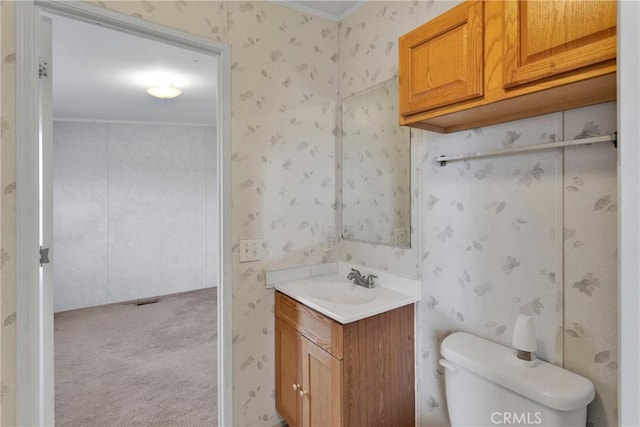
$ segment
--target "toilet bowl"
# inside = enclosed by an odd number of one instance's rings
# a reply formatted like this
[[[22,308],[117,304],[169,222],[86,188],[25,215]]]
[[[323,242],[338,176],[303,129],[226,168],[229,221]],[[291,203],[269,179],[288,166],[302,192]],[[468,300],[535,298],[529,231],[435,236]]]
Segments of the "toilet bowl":
[[[445,388],[449,417],[453,427],[459,427],[506,425],[554,426],[563,427],[585,427],[587,406],[595,396],[595,389],[590,380],[552,364],[540,360],[525,362],[515,357],[514,350],[464,332],[457,332],[448,336],[441,344],[441,364],[445,369]]]

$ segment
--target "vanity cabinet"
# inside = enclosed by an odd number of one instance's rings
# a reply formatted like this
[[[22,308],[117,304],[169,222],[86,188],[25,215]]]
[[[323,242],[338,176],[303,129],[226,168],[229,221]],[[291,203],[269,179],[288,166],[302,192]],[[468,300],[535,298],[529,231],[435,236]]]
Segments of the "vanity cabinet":
[[[276,292],[275,317],[276,409],[291,427],[388,426],[415,426],[414,357],[414,310],[412,304],[367,318],[343,325],[279,292]]]
[[[276,318],[276,409],[291,427],[298,426],[343,426],[341,405],[342,361],[331,355],[289,326],[286,322]]]
[[[440,132],[451,132],[614,100],[616,96],[616,2],[612,0],[494,1],[468,0],[403,36],[399,39],[399,80],[400,124]]]

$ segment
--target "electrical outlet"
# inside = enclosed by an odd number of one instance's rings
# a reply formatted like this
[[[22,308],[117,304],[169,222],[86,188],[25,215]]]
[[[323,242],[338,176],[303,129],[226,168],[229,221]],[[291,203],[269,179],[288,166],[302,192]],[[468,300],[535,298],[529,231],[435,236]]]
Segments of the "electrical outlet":
[[[396,228],[394,231],[394,243],[397,244],[403,245],[404,244],[408,244],[409,242],[409,229],[407,228]]]
[[[334,227],[328,227],[325,229],[324,236],[324,248],[323,248],[325,253],[333,251],[335,244],[335,231]]]
[[[244,239],[240,240],[239,253],[239,263],[257,261],[261,260],[262,250],[262,239]]]

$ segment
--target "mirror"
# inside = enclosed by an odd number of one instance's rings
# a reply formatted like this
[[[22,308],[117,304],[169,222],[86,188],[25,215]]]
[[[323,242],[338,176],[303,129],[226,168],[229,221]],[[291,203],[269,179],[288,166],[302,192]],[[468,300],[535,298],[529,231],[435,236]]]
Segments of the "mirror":
[[[398,126],[398,92],[397,77],[344,99],[342,105],[342,235],[344,239],[355,240],[406,247],[410,245],[410,129]]]

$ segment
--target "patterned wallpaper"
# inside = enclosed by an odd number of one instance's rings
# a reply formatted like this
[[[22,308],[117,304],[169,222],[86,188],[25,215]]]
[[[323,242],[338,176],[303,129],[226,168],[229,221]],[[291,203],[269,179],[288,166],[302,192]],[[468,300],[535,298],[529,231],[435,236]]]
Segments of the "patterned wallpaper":
[[[232,45],[232,147],[234,274],[234,419],[237,426],[273,425],[279,423],[274,404],[273,292],[264,288],[264,271],[291,266],[335,260],[333,254],[323,252],[323,232],[336,224],[335,186],[336,108],[338,100],[338,23],[295,11],[267,2],[241,2],[147,1],[92,2],[97,5]],[[2,425],[15,425],[15,243],[9,237],[15,228],[14,115],[14,23],[12,2],[2,2],[2,81],[2,207],[2,307]],[[237,240],[246,237],[263,237],[263,261],[241,265],[237,261]]]
[[[591,404],[588,419],[594,426],[617,425],[618,327],[618,258],[617,247],[617,168],[616,150],[610,142],[586,147],[572,147],[565,149],[564,168],[564,366],[591,379],[596,386],[597,394],[595,401]],[[596,106],[564,112],[564,138],[569,139],[583,138],[616,132],[616,107],[615,102]]]
[[[274,388],[273,291],[265,289],[265,271],[333,260],[332,253],[323,253],[323,233],[335,224],[334,186],[338,56],[337,47],[338,25],[333,22],[294,11],[266,2],[246,3],[234,2],[229,4],[228,28],[233,60],[233,228],[234,242],[241,238],[262,236],[263,240],[263,262],[234,265],[234,352],[235,424],[240,425],[275,425],[279,420],[275,413]]]
[[[365,3],[341,22],[339,43],[340,53],[340,97],[343,99],[391,78],[397,75],[397,41],[399,36],[419,25],[419,9],[424,9],[424,4],[417,2],[378,2],[374,1]],[[412,131],[410,144],[411,176],[410,248],[404,248],[343,239],[339,244],[340,259],[346,261],[415,278],[419,277],[419,251],[420,239],[416,238],[420,231],[418,218],[419,214],[419,169],[415,167],[420,158],[420,146],[416,141],[416,135],[420,135],[421,131]],[[341,176],[338,176],[337,187],[342,188]],[[340,157],[337,168],[341,170]],[[336,197],[342,197],[339,191]]]
[[[432,162],[436,156],[567,139],[582,138],[616,131],[615,103],[595,106],[446,135],[414,131],[412,141],[412,250],[402,251],[384,246],[342,240],[340,258],[401,274],[421,276],[423,298],[417,309],[417,330],[418,426],[448,425],[442,370],[438,365],[440,340],[453,331],[463,330],[509,346],[513,324],[518,313],[532,314],[539,340],[538,355],[592,379],[598,395],[589,409],[588,421],[597,426],[616,425],[617,399],[617,294],[616,155],[612,143],[534,153],[453,163],[443,169]],[[342,22],[340,36],[340,70],[341,98],[374,85],[397,73],[397,37],[455,5],[451,2],[388,2],[367,2]]]
[[[13,2],[4,1],[0,3],[0,162],[0,234],[1,238],[0,259],[0,320],[1,324],[0,335],[0,425],[15,425],[16,393],[16,300],[16,271],[15,258],[16,250],[15,231],[16,223],[15,116],[15,10]]]
[[[482,149],[609,132],[616,126],[613,103],[448,135],[412,132],[412,247],[405,249],[348,241],[339,242],[339,259],[422,279],[424,296],[417,313],[418,337],[419,425],[447,425],[441,372],[437,366],[439,341],[452,330],[466,330],[500,342],[508,343],[514,318],[520,311],[534,315],[541,346],[540,354],[591,378],[599,392],[588,419],[596,425],[615,424],[617,350],[616,323],[616,189],[615,152],[611,147],[597,146],[495,159],[475,160],[438,169],[430,161],[439,154]],[[111,9],[233,45],[233,239],[263,236],[263,262],[234,265],[234,409],[236,425],[274,425],[279,421],[273,405],[273,293],[264,289],[264,270],[335,260],[334,253],[322,253],[323,229],[339,224],[336,213],[339,182],[336,170],[336,106],[340,99],[390,78],[397,74],[397,37],[455,5],[454,1],[367,2],[340,24],[263,2],[144,1],[98,3]],[[15,424],[15,212],[15,63],[13,2],[0,2],[0,94],[0,188],[0,221],[2,237],[0,281],[2,426]]]
[[[233,310],[234,360],[234,421],[238,426],[273,425],[279,421],[274,405],[273,291],[264,288],[265,270],[333,260],[333,254],[323,252],[323,233],[335,224],[334,176],[338,59],[337,43],[338,27],[337,23],[295,11],[267,2],[105,2],[106,7],[227,43],[232,46],[232,194],[234,270]],[[263,261],[244,264],[237,263],[237,244],[240,238],[262,237],[263,241]]]
[[[343,170],[342,205],[342,236],[352,239],[405,246],[409,243],[410,211],[410,128],[398,126],[398,90],[397,79],[393,78],[343,100],[342,107],[342,128],[341,137]]]
[[[617,421],[617,343],[616,176],[616,152],[612,143],[541,152],[452,163],[443,169],[432,161],[440,153],[452,154],[548,141],[581,138],[614,132],[616,127],[615,102],[447,135],[427,134],[424,139],[425,151],[423,193],[424,260],[422,264],[423,302],[420,308],[423,318],[421,335],[423,343],[419,377],[423,425],[447,425],[442,372],[437,365],[440,341],[452,331],[463,330],[509,346],[515,319],[519,313],[533,315],[539,343],[538,356],[590,378],[596,386],[597,398],[590,407],[588,420],[595,425],[614,425]]]
[[[353,13],[340,22],[340,97],[344,98],[385,81],[397,75],[398,40],[400,36],[459,3],[458,1],[367,1]],[[421,241],[420,237],[422,224],[418,219],[421,214],[420,194],[422,185],[420,163],[422,157],[421,130],[411,130],[411,176],[410,249],[349,240],[341,240],[339,248],[341,259],[347,261],[409,277],[418,278],[420,273]],[[341,188],[340,176],[337,176],[337,188]]]
[[[279,421],[274,406],[274,377],[273,292],[264,288],[264,271],[295,265],[319,263],[333,258],[323,252],[322,236],[325,229],[335,224],[334,187],[334,171],[337,91],[337,23],[293,11],[267,2],[189,3],[142,2],[128,9],[130,13],[181,29],[228,42],[232,45],[232,183],[234,262],[234,304],[233,308],[234,362],[234,421],[238,426],[273,425]],[[263,260],[257,263],[239,264],[237,260],[237,241],[249,237],[263,237]],[[120,9],[121,3],[107,3],[108,8]]]

